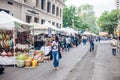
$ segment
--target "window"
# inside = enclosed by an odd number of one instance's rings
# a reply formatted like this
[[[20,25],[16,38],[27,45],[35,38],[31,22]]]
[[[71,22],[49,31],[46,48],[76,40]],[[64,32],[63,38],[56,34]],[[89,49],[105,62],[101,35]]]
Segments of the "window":
[[[30,16],[26,15],[26,22],[29,23],[31,22],[32,16]]]
[[[56,14],[58,17],[59,13],[59,8],[57,6],[56,10]]]
[[[44,6],[45,2],[44,0],[41,0],[41,9],[44,10]]]
[[[41,21],[41,23],[42,25],[45,21],[43,18]]]
[[[27,1],[28,0],[24,0],[25,4]]]
[[[60,23],[60,27],[61,29],[61,25]]]
[[[56,23],[56,27],[59,27],[58,24],[59,23]]]
[[[4,11],[9,14],[11,12],[9,10],[1,9],[0,7],[0,11]]]
[[[51,21],[47,21],[50,23],[51,23]]]
[[[49,2],[47,2],[47,12],[50,12],[51,7],[51,3]]]
[[[55,14],[55,5],[53,3],[52,8],[52,14]]]
[[[13,5],[13,3],[9,1],[8,2],[9,5]]]
[[[36,23],[39,23],[39,18],[34,18],[34,22]]]
[[[52,25],[55,25],[55,22],[52,22]]]
[[[60,18],[62,13],[62,12],[60,8]]]

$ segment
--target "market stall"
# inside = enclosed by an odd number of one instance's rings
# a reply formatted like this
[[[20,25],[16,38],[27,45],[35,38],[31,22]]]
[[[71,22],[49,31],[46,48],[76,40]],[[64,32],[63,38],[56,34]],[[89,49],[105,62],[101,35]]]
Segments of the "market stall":
[[[43,54],[42,55],[37,54],[37,55],[34,56],[37,56],[37,58],[39,59],[39,62],[43,62],[46,59],[50,58],[48,56],[46,57],[46,55],[48,55],[50,53],[51,49],[49,45],[48,40],[50,41],[50,38],[48,39],[48,36],[46,36],[48,34],[48,30],[50,27],[48,27],[44,25],[41,25],[37,23],[31,23],[31,25],[33,25],[34,26],[34,48],[36,52],[43,52]],[[40,58],[40,59],[39,59]]]
[[[19,62],[20,59],[21,60],[23,60],[23,63],[24,64],[24,61],[23,57],[18,57],[19,55],[23,55],[24,53],[30,55],[28,54],[29,52],[29,47],[31,46],[32,42],[32,38],[30,32],[32,28],[32,26],[12,16],[2,11],[0,13],[0,65],[13,65],[17,64],[16,61],[16,55]],[[23,66],[25,66],[23,65],[21,65]]]
[[[99,36],[107,36],[109,34],[106,32],[99,32]]]
[[[48,27],[41,25],[37,23],[29,23],[34,26],[34,31],[32,32],[35,32],[31,34],[34,34],[34,48],[35,50],[39,50],[41,47],[42,46],[43,46],[45,40],[44,36],[46,36],[44,35],[48,33]]]
[[[89,36],[93,33],[91,33],[87,31],[85,31],[84,33],[83,31],[83,35]]]
[[[52,34],[56,34],[59,30],[59,32],[62,31],[58,28],[54,26],[50,23],[48,21],[44,21],[46,22],[43,24],[43,26],[48,27],[48,33],[51,37]]]

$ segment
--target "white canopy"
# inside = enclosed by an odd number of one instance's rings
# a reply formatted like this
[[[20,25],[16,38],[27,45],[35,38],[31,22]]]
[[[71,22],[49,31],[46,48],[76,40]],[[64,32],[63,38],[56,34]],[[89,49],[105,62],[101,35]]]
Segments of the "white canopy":
[[[16,27],[18,28],[16,29],[23,30],[21,29],[26,29],[28,27],[24,27],[24,25],[25,25],[29,26],[30,29],[30,27],[31,26],[26,23],[10,15],[3,11],[1,11],[0,14],[0,29],[12,30]],[[21,26],[22,24],[23,26]]]
[[[92,33],[86,31],[82,34],[85,35],[91,35]]]
[[[29,23],[34,26],[34,30],[47,30],[49,28],[45,26],[38,23]]]
[[[77,32],[72,28],[68,27],[66,28],[66,32],[73,33],[73,34]]]
[[[42,25],[38,23],[29,23],[34,26],[34,33],[32,32],[30,33],[35,35],[44,34],[42,33],[47,34],[48,32],[48,27]]]
[[[66,32],[66,28],[62,27],[64,28],[61,28],[61,31]]]
[[[47,21],[44,21],[46,22],[42,25],[52,29],[53,30],[61,31],[56,27],[52,25],[52,24]]]

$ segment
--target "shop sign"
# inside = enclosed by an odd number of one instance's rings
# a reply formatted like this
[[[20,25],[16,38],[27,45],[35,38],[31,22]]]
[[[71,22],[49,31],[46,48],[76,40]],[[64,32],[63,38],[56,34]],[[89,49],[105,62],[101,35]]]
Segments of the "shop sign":
[[[39,15],[39,12],[31,9],[26,9],[26,12],[29,13],[36,15]]]

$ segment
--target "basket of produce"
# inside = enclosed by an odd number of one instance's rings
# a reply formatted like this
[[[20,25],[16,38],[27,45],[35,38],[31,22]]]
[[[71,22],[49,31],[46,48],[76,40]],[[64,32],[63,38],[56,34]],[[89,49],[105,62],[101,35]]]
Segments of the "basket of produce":
[[[32,63],[30,60],[25,60],[25,67],[31,67]]]
[[[17,67],[24,67],[25,57],[21,54],[19,55],[17,55],[16,59],[16,63]]]
[[[16,66],[19,67],[24,67],[24,60],[16,60]]]

